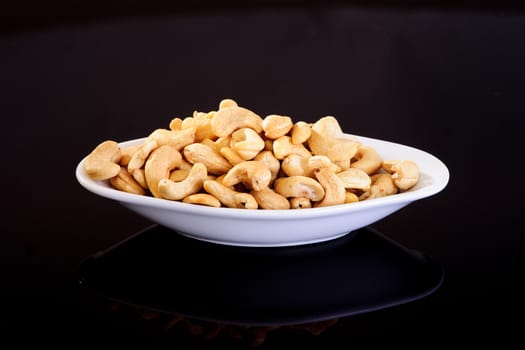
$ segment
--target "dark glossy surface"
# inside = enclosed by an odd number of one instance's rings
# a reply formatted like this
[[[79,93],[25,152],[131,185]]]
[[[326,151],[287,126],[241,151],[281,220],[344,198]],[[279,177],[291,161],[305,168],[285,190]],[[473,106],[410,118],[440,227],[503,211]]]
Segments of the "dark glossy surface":
[[[251,248],[226,246],[199,241],[184,237],[161,226],[154,226],[110,249],[94,256],[83,263],[79,277],[81,286],[110,300],[171,314],[224,323],[252,325],[286,325],[320,321],[372,311],[417,300],[433,292],[442,283],[442,271],[438,264],[415,251],[408,250],[369,228],[356,231],[342,238],[328,242],[288,248]]]

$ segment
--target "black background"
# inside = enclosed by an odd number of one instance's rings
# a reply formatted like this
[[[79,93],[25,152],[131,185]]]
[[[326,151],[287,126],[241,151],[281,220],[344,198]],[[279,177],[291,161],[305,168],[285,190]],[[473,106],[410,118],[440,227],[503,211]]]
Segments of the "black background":
[[[296,120],[314,121],[325,115],[337,116],[346,132],[403,143],[432,153],[450,167],[450,183],[441,194],[416,202],[372,226],[405,246],[425,252],[441,263],[446,273],[442,287],[434,294],[415,303],[340,320],[317,337],[287,330],[273,330],[263,347],[269,348],[292,344],[330,345],[382,341],[403,345],[476,344],[519,340],[522,324],[523,264],[522,213],[524,192],[522,182],[522,130],[519,122],[524,110],[525,12],[512,2],[481,4],[467,3],[399,2],[394,6],[379,2],[254,2],[249,5],[230,2],[195,2],[191,5],[166,2],[111,1],[74,4],[52,1],[6,5],[1,12],[0,55],[0,114],[2,118],[2,210],[3,226],[0,245],[1,301],[0,332],[23,343],[58,344],[72,337],[79,344],[190,344],[213,347],[241,345],[232,339],[208,340],[182,332],[166,332],[146,320],[109,313],[90,305],[77,292],[73,273],[82,259],[148,226],[149,222],[120,206],[83,190],[74,177],[75,165],[102,139],[125,140],[145,136],[155,128],[166,127],[172,117],[216,109],[220,99],[231,98],[262,115],[273,113],[290,115]]]

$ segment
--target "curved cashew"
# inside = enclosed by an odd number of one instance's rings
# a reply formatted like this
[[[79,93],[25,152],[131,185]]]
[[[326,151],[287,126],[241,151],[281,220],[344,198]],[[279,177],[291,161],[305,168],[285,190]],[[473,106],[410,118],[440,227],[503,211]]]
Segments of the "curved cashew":
[[[333,163],[328,157],[321,155],[317,155],[309,158],[306,163],[305,171],[305,175],[310,177],[314,177],[314,170],[321,168],[327,168],[333,172],[337,173],[341,170],[340,167]]]
[[[303,197],[293,197],[289,199],[290,204],[290,208],[293,209],[300,209],[311,208],[312,206],[312,204],[309,198]]]
[[[283,159],[281,163],[281,167],[284,173],[288,176],[307,176],[306,174],[307,170],[306,170],[309,158],[296,154],[290,154]]]
[[[267,138],[274,139],[278,138],[285,135],[292,129],[293,125],[292,119],[288,116],[272,115],[268,115],[263,119],[262,126],[264,134]]]
[[[119,174],[109,180],[110,184],[117,189],[127,192],[140,195],[144,195],[147,193],[144,189],[129,173],[125,167],[121,167]]]
[[[239,183],[242,183],[255,191],[259,191],[265,188],[270,184],[271,178],[271,172],[263,162],[257,161],[245,161],[234,166],[227,173],[222,180],[222,184],[226,186],[233,186]]]
[[[396,194],[398,192],[398,188],[396,187],[390,174],[384,173],[380,173],[371,176],[372,183],[369,190],[364,192],[359,198],[359,200],[371,199],[376,198],[384,197],[390,195]]]
[[[161,197],[172,200],[180,200],[187,196],[194,194],[201,190],[203,184],[207,177],[207,170],[205,165],[201,163],[195,163],[187,177],[183,181],[175,182],[167,178],[161,179],[158,184],[158,192]]]
[[[86,158],[84,164],[84,168],[88,176],[94,180],[107,180],[119,174],[121,166],[117,163],[121,160],[121,151],[117,142],[108,140],[99,144]]]
[[[263,139],[253,130],[249,128],[240,128],[232,133],[231,136],[230,146],[242,159],[247,160],[253,159],[260,151],[264,149],[265,143]]]
[[[179,151],[186,146],[194,142],[195,139],[196,127],[191,127],[179,130],[157,129],[152,132],[148,137],[148,140],[153,140],[160,146],[164,145],[168,145],[174,148]]]
[[[282,209],[290,209],[290,202],[283,196],[277,193],[269,187],[266,187],[262,189],[257,191],[251,191],[251,193],[254,197],[261,208],[266,209],[271,209],[275,210]]]
[[[143,168],[139,168],[141,169],[136,169],[131,173],[128,169],[128,171],[131,175],[144,189],[148,190],[148,185],[146,179],[145,173],[145,169]]]
[[[162,197],[158,190],[158,185],[160,180],[169,178],[170,171],[175,168],[180,164],[182,157],[179,151],[172,147],[167,145],[163,145],[154,150],[150,155],[145,164],[145,176],[148,187],[153,196],[160,198]]]
[[[322,155],[326,156],[335,163],[350,160],[356,154],[359,144],[358,142],[352,140],[340,138],[335,138],[327,134],[321,134],[312,128],[310,137],[307,141],[308,146],[314,155]]]
[[[307,141],[308,139],[311,135],[311,126],[310,124],[303,121],[299,121],[293,125],[291,133],[291,140],[292,144],[301,144]]]
[[[281,164],[278,159],[275,158],[272,151],[261,151],[254,159],[254,160],[259,161],[263,163],[267,166],[271,173],[271,181],[275,180],[277,177],[281,168]]]
[[[128,170],[135,178],[135,171],[143,167],[144,164],[152,151],[158,148],[158,143],[153,140],[146,140],[143,144],[139,146],[138,151],[134,152],[128,164]]]
[[[224,137],[229,135],[234,131],[241,128],[250,128],[254,130],[259,134],[262,130],[262,118],[250,110],[237,106],[223,107],[219,109],[211,120],[211,127],[214,134],[219,137]]]
[[[312,155],[308,149],[302,144],[292,144],[290,136],[282,136],[273,141],[273,153],[277,159],[282,160],[287,156],[291,154],[297,154],[302,156],[308,158]]]
[[[192,204],[196,204],[214,207],[220,207],[221,203],[218,199],[211,195],[206,193],[197,193],[188,196],[183,199],[184,204],[185,203]]]
[[[358,168],[364,171],[369,175],[374,173],[381,168],[382,164],[382,159],[380,155],[370,146],[360,145],[355,156],[358,160],[351,163],[350,166],[352,168]]]
[[[209,173],[216,175],[220,175],[228,172],[232,168],[232,164],[227,160],[215,151],[210,147],[204,144],[200,143],[194,143],[189,145],[184,148],[183,153],[185,157],[189,162],[193,164],[198,163],[203,163],[206,167]]]
[[[205,191],[217,198],[221,203],[227,207],[232,208],[257,209],[258,207],[257,201],[255,199],[252,195],[248,193],[240,192],[235,191],[224,185],[214,180],[206,180],[203,185]]]
[[[346,190],[343,181],[331,170],[327,167],[323,167],[315,170],[314,172],[315,176],[325,191],[325,195],[321,201],[315,204],[316,207],[329,206],[343,204],[345,200]]]
[[[350,168],[340,172],[336,174],[343,182],[346,189],[351,189],[368,190],[371,184],[371,178],[366,172],[361,169],[357,168]]]
[[[394,184],[398,187],[399,190],[403,191],[407,190],[416,185],[419,180],[419,168],[415,162],[408,160],[389,160],[383,162],[382,167],[388,172],[392,174],[392,179],[394,180]]]
[[[303,197],[307,198],[312,201],[318,201],[322,200],[325,195],[325,191],[321,184],[314,179],[309,177],[303,176],[291,176],[285,177],[277,178],[274,183],[274,190],[278,193],[287,198],[292,197]]]

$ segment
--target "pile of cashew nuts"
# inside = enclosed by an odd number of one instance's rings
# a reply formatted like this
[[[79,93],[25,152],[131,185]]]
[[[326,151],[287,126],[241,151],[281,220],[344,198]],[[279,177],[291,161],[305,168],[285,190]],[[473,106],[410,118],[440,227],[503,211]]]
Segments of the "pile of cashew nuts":
[[[225,99],[220,102],[218,110],[207,112],[194,112],[192,116],[172,119],[168,129],[156,129],[139,145],[121,148],[117,142],[110,140],[100,143],[86,158],[84,164],[87,175],[94,180],[107,182],[116,189],[139,195],[146,195],[168,200],[215,207],[258,209],[296,209],[329,206],[355,202],[392,195],[412,188],[419,181],[419,168],[412,160],[385,160],[372,148],[344,134],[336,118],[330,116],[322,117],[314,123],[299,121],[294,123],[291,117],[272,114],[263,118],[249,109],[240,106],[233,99]]]

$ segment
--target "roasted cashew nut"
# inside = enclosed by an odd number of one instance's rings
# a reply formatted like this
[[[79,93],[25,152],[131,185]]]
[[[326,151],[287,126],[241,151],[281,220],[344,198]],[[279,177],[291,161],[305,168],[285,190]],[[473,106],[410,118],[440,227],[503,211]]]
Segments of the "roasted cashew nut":
[[[293,126],[293,122],[291,118],[287,116],[273,115],[268,115],[263,119],[262,126],[265,136],[270,139],[276,139],[287,134],[291,130]]]
[[[257,191],[254,190],[250,192],[256,200],[260,208],[274,210],[290,209],[290,203],[287,198],[277,193],[269,187],[266,187],[262,189]]]
[[[206,193],[195,193],[184,198],[183,201],[185,203],[202,205],[214,207],[220,207],[221,203],[218,199],[211,195]]]
[[[303,197],[293,197],[289,199],[291,209],[303,209],[310,208],[312,207],[312,203],[309,198]]]
[[[162,198],[173,200],[180,200],[201,190],[204,182],[207,178],[207,170],[205,165],[201,163],[195,163],[187,177],[183,181],[175,182],[166,178],[160,180],[158,184],[158,192]]]
[[[203,163],[206,167],[209,173],[216,175],[226,174],[232,168],[232,164],[226,159],[216,152],[215,152],[213,148],[202,143],[194,143],[185,147],[183,151],[184,156],[186,160],[193,164],[198,163]]]
[[[388,172],[392,174],[392,179],[394,180],[394,184],[398,187],[399,190],[404,191],[408,190],[418,183],[419,179],[419,168],[415,162],[408,160],[389,160],[383,162],[382,168]]]
[[[291,132],[291,140],[292,144],[301,144],[307,141],[311,135],[311,125],[303,121],[299,121],[293,125]]]
[[[249,128],[242,128],[235,131],[231,134],[230,146],[242,159],[246,160],[250,160],[254,158],[258,153],[264,149],[265,143],[263,139],[259,136],[257,132]]]
[[[258,204],[254,197],[250,193],[239,192],[235,191],[224,185],[214,180],[206,180],[203,184],[205,191],[217,198],[221,203],[227,207],[231,208],[254,209],[258,209]]]
[[[303,197],[315,202],[322,200],[325,195],[325,190],[319,182],[312,178],[304,176],[291,176],[278,178],[274,182],[274,190],[278,193],[287,198],[294,197]]]
[[[371,176],[372,183],[369,190],[364,192],[359,198],[360,200],[364,200],[378,198],[387,196],[395,194],[398,192],[398,188],[396,187],[390,174],[384,173],[379,173]]]
[[[272,151],[261,151],[254,159],[254,160],[259,161],[263,163],[267,166],[271,173],[271,181],[275,180],[277,177],[281,168],[281,162],[279,162],[279,160],[275,158]]]
[[[330,206],[334,205],[343,204],[345,201],[345,196],[346,192],[344,184],[342,180],[331,170],[327,167],[323,167],[315,170],[314,172],[315,176],[325,191],[325,195],[321,201],[314,204],[317,207]]]
[[[381,168],[382,164],[382,159],[380,155],[370,146],[360,145],[355,156],[358,159],[350,164],[350,168],[358,168],[364,171],[368,174],[372,174],[376,172]]]
[[[224,137],[230,135],[234,131],[241,128],[249,128],[260,134],[262,130],[262,118],[250,110],[237,106],[220,108],[215,114],[211,120],[211,127],[214,134],[218,137]]]
[[[179,151],[178,151],[173,147],[167,145],[163,145],[154,150],[150,155],[145,164],[145,176],[148,187],[153,196],[159,198],[163,198],[159,192],[158,185],[161,179],[168,179],[170,175],[170,171],[175,168],[181,163],[182,157]]]
[[[284,173],[288,176],[306,176],[308,160],[311,157],[305,157],[301,155],[295,154],[290,154],[283,159],[281,163],[281,168]]]
[[[118,164],[121,158],[121,151],[117,142],[108,140],[99,144],[85,159],[84,166],[86,173],[92,180],[106,180],[118,175],[120,171],[121,166]]]
[[[346,189],[356,189],[365,191],[368,190],[371,184],[371,178],[366,172],[361,169],[357,168],[350,168],[337,173],[337,175],[343,182]]]
[[[313,155],[323,155],[328,157],[331,161],[335,163],[349,161],[356,154],[359,144],[358,142],[352,140],[340,138],[334,138],[329,135],[323,135],[312,128],[310,138],[306,141]]]
[[[277,159],[282,160],[286,157],[291,154],[297,154],[306,158],[308,158],[312,155],[310,151],[302,144],[292,144],[290,136],[282,136],[273,141],[273,153]]]
[[[272,175],[271,172],[263,162],[257,161],[245,161],[234,166],[227,173],[222,180],[222,184],[226,186],[233,186],[239,183],[245,184],[248,188],[259,191],[265,188],[270,184]]]
[[[144,189],[129,173],[125,167],[121,167],[119,174],[109,180],[110,184],[117,189],[130,193],[141,195],[145,195],[147,193]]]

